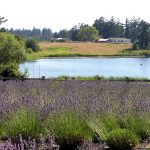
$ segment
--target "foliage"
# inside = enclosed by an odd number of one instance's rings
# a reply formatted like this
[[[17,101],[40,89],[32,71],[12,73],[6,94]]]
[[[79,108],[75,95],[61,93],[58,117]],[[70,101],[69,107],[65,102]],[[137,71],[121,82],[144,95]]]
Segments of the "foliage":
[[[120,149],[129,145],[132,144],[132,147],[138,143],[140,139],[145,140],[145,138],[149,137],[150,130],[149,126],[150,122],[149,116],[150,112],[150,105],[149,101],[150,97],[150,84],[146,82],[140,82],[136,81],[132,82],[122,81],[105,81],[95,80],[91,81],[81,80],[80,81],[74,80],[58,81],[60,80],[44,80],[44,82],[40,80],[27,80],[23,81],[0,81],[0,122],[1,130],[5,131],[1,136],[3,139],[3,135],[11,135],[12,139],[16,136],[21,133],[23,137],[25,137],[30,134],[35,139],[38,133],[45,135],[45,127],[51,132],[55,134],[56,141],[60,142],[60,147],[78,145],[84,138],[86,143],[89,136],[94,140],[96,136],[99,142],[104,142],[112,148]]]
[[[32,48],[26,48],[26,53],[31,54],[33,52]]]
[[[3,77],[11,77],[14,78],[12,77],[17,78],[26,78],[27,74],[26,73],[22,73],[19,71],[19,67],[18,64],[14,63],[10,63],[6,65],[1,64],[0,67],[0,76]]]
[[[2,28],[1,27],[0,32],[6,32],[8,31],[4,28]]]
[[[128,149],[128,150],[133,148],[134,147],[138,144],[140,139],[138,138],[141,137],[137,135],[137,132],[132,132],[131,128],[125,129],[127,128],[121,128],[122,123],[120,122],[119,117],[116,116],[112,114],[103,114],[103,115],[97,118],[95,118],[90,121],[88,121],[89,126],[96,132],[99,137],[99,139],[106,142],[109,147],[113,150],[124,150]],[[132,126],[133,128],[135,127],[133,126]],[[146,134],[146,131],[145,132]]]
[[[10,28],[12,29],[8,30],[9,32],[20,36],[24,38],[38,40],[38,41],[41,40],[49,40],[53,35],[52,31],[50,30],[52,29],[46,28],[41,29],[43,30],[34,27],[32,30],[26,29],[15,29],[17,30]]]
[[[34,40],[30,39],[27,39],[25,43],[27,49],[30,48],[32,49],[32,51],[36,52],[40,50],[39,46],[37,44]]]
[[[119,129],[120,128],[119,119],[118,117],[113,114],[104,113],[97,116],[98,117],[91,118],[91,119],[87,121],[87,123],[96,133],[101,141],[107,141],[107,140],[109,136],[110,132],[116,129]]]
[[[124,28],[122,22],[121,24],[119,20],[115,20],[115,19],[113,16],[110,20],[106,20],[104,17],[100,17],[100,19],[96,19],[93,25],[99,32],[100,36],[104,37],[102,38],[118,37],[123,37],[124,35]]]
[[[85,25],[81,26],[81,27],[78,33],[78,39],[81,41],[94,41],[98,39],[99,38],[99,34],[98,30],[95,29],[97,28],[88,25]]]
[[[132,47],[132,50],[139,50],[139,47],[137,43],[134,43]]]
[[[134,51],[136,48],[137,50],[140,49],[149,49],[150,47],[150,24],[143,20],[140,20],[140,18],[136,19],[137,18],[133,18],[130,22],[128,19],[126,19],[125,34],[126,37],[131,39],[132,41],[133,42],[134,42],[133,47]]]
[[[140,137],[143,139],[147,139],[150,135],[150,118],[147,114],[147,116],[142,116],[141,118],[141,116],[137,114],[131,114],[133,113],[129,114],[126,116],[125,117],[123,120],[123,123],[125,127],[135,133]]]
[[[26,73],[22,74],[19,70],[19,68],[18,63],[23,62],[26,58],[24,43],[24,42],[20,37],[16,35],[11,35],[13,34],[2,32],[4,33],[0,33],[0,66],[0,76],[5,77],[26,78]]]
[[[126,49],[128,50],[124,50],[119,54],[116,55],[119,56],[139,56],[137,57],[141,56],[144,57],[142,56],[146,57],[149,57],[150,55],[150,50],[143,50],[137,49],[139,50],[135,49]],[[136,46],[138,46],[137,44]],[[136,47],[135,46],[135,48],[136,48]]]
[[[0,25],[6,22],[7,20],[8,19],[4,19],[6,18],[0,16]]]
[[[69,36],[69,32],[65,29],[61,30],[58,32],[58,37],[61,38],[68,38]]]
[[[107,141],[108,146],[113,150],[132,150],[132,148],[136,146],[139,142],[139,140],[138,136],[129,130],[125,129],[115,129],[117,130],[112,130],[109,135]]]
[[[138,40],[139,48],[142,49],[149,49],[150,47],[150,24],[142,20],[139,25],[139,35]]]
[[[92,26],[82,24],[82,23],[69,29],[70,30],[63,29],[58,32],[56,32],[52,33],[52,30],[48,28],[44,28],[41,30],[35,27],[31,30],[23,29],[16,29],[18,30],[11,29],[7,31],[10,32],[26,38],[31,38],[35,40],[44,40],[49,41],[52,37],[55,38],[68,38],[72,40],[73,41],[85,41],[90,40],[88,41],[93,41],[99,37],[100,35],[102,38],[119,37],[123,37],[131,39],[132,42],[138,44],[139,48],[142,49],[148,49],[149,47],[149,23],[139,18],[132,18],[130,21],[127,17],[125,23],[120,22],[120,20],[113,17],[112,16],[110,20],[103,18],[105,17],[99,17],[101,18],[95,20]],[[90,27],[87,32],[91,33],[92,35],[88,34],[87,35],[85,31],[82,30],[86,27]],[[96,35],[92,37],[93,34],[95,34]],[[6,30],[1,30],[4,31]]]
[[[44,28],[42,31],[42,35],[41,39],[44,40],[50,40],[50,37],[51,39],[53,35],[51,29]]]
[[[140,30],[139,29],[139,25],[141,21],[140,18],[135,19],[137,18],[133,18],[130,20],[126,19],[125,28],[125,37],[131,39],[131,40],[133,43],[137,42]]]
[[[59,38],[59,36],[57,32],[54,32],[53,37],[54,38]]]
[[[85,80],[83,81],[90,80],[88,81],[95,80],[110,81],[130,81],[128,82],[133,81],[150,81],[148,78],[136,78],[132,77],[134,78],[130,77],[106,77],[97,75],[93,77],[88,76],[90,77],[86,76],[76,76],[78,77],[72,76],[61,76],[54,78],[49,78],[51,79],[66,80]]]
[[[12,62],[19,63],[25,60],[26,55],[25,54],[24,41],[19,37],[15,35],[9,34],[11,33],[0,33],[0,63],[3,63],[4,64]]]
[[[72,41],[78,41],[79,40],[78,37],[79,28],[76,26],[74,26],[70,31],[70,37]]]
[[[36,138],[38,134],[42,133],[41,132],[42,126],[39,119],[38,118],[35,113],[34,113],[30,110],[27,109],[27,108],[24,108],[20,109],[15,112],[11,115],[10,114],[10,118],[5,122],[4,127],[4,134],[14,139],[18,139],[17,138],[20,133],[23,137],[23,138],[28,139],[29,136],[33,138]]]
[[[93,130],[92,132],[81,119],[74,113],[68,112],[64,112],[64,109],[63,112],[59,114],[55,114],[54,116],[47,119],[45,124],[46,124],[47,129],[56,136],[56,141],[61,145],[61,149],[65,149],[64,150],[68,149],[73,150],[77,148],[77,146],[82,144],[85,139],[87,140],[90,135],[92,138],[93,134]]]
[[[150,37],[150,28],[149,30],[150,24],[143,20],[140,20],[140,18],[134,18],[130,20],[129,21],[126,17],[126,21],[124,25],[122,22],[121,24],[119,20],[115,20],[113,16],[110,20],[106,20],[106,19],[102,17],[99,19],[95,20],[94,24],[93,25],[101,34],[103,38],[118,37],[125,37],[131,39],[131,40],[134,44],[133,47],[134,45],[133,49],[149,49]]]

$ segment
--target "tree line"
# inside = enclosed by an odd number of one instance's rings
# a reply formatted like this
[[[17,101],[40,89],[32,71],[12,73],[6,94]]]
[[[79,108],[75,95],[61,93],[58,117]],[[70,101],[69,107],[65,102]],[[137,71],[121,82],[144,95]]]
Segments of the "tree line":
[[[21,37],[17,34],[13,34],[11,33],[7,30],[3,28],[0,28],[0,78],[3,77],[9,77],[22,78],[26,78],[27,76],[27,72],[21,73],[19,70],[19,64],[25,61],[26,59],[26,55],[27,53],[36,52],[40,50],[39,46],[37,44],[34,40],[30,39],[25,39]],[[0,16],[0,25],[6,22],[8,20],[3,17]],[[23,33],[22,35],[24,36]],[[44,30],[43,32],[45,32]]]
[[[93,25],[98,30],[100,35],[104,38],[115,37],[122,37],[131,39],[132,43],[134,43],[133,47],[135,48],[133,49],[149,49],[150,47],[150,23],[146,22],[147,21],[142,20],[139,18],[133,18],[130,20],[126,18],[126,19],[125,23],[121,23],[117,18],[116,20],[113,16],[110,20],[106,20],[105,18],[101,17],[100,19],[96,19]]]
[[[99,32],[95,29],[97,28],[88,25],[82,24],[83,25],[76,26],[69,30],[64,29],[59,31],[60,32],[54,32],[54,34],[50,28],[43,28],[42,30],[34,27],[34,28],[30,30],[31,29],[15,29],[11,28],[10,30],[4,30],[13,34],[14,34],[18,35],[23,38],[27,38],[29,39],[31,38],[35,40],[50,40],[52,38],[67,38],[72,40],[73,41],[84,41],[88,40],[90,41],[95,40],[99,38]]]
[[[42,29],[42,30],[35,28],[31,30],[23,29],[19,29],[15,30],[13,29],[7,30],[9,29],[0,28],[0,76],[5,77],[19,77],[21,78],[26,76],[26,72],[25,74],[20,73],[19,68],[19,63],[25,61],[27,52],[28,53],[35,52],[40,50],[35,40],[49,40],[52,38],[69,38],[73,41],[94,41],[100,38],[119,37],[125,37],[131,39],[134,44],[133,45],[133,49],[150,49],[150,24],[147,22],[138,18],[139,19],[134,18],[130,20],[126,19],[126,21],[123,25],[118,19],[116,19],[113,17],[109,20],[106,19],[102,17],[99,19],[95,20],[95,21],[92,26],[91,26],[87,24],[80,24],[77,26],[72,27],[70,30],[65,30],[67,29],[61,30],[53,33],[51,29],[47,28]],[[0,16],[0,26],[8,20]]]
[[[43,28],[42,30],[34,27],[32,30],[28,29],[16,29],[16,30],[12,28],[10,30],[6,30],[9,32],[13,34],[16,34],[24,38],[32,38],[36,40],[47,40],[53,37],[53,34],[51,29],[49,28]]]
[[[95,20],[92,26],[83,23],[75,26],[68,30],[66,29],[61,30],[58,32],[54,32],[49,28],[43,28],[42,30],[34,27],[32,30],[26,29],[14,29],[6,30],[11,33],[16,34],[24,38],[32,38],[36,40],[49,40],[52,38],[67,38],[72,40],[73,41],[94,41],[100,38],[120,37],[127,38],[131,39],[132,43],[134,43],[134,49],[149,49],[150,47],[150,24],[147,22],[139,18],[125,19],[127,20],[123,23],[118,19],[112,17],[109,19],[103,18],[105,17],[99,17],[101,18]],[[0,24],[6,22],[7,20],[3,17],[1,17],[1,21]],[[1,31],[6,31],[3,29],[1,29]]]

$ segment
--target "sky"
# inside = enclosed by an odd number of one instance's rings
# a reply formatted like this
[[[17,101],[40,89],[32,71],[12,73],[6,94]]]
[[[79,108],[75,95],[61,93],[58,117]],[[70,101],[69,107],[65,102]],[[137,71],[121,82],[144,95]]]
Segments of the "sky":
[[[2,27],[9,28],[20,29],[24,28],[27,29],[31,29],[34,27],[42,29],[44,27],[53,29],[51,31],[58,31],[62,29],[69,29],[78,24],[81,23],[92,25],[94,21],[102,16],[107,19],[109,19],[113,16],[120,19],[123,23],[126,17],[130,19],[134,17],[138,18],[139,17],[144,20],[150,22],[150,17],[149,13],[150,5],[150,0],[0,0],[0,15],[8,19],[8,21]]]

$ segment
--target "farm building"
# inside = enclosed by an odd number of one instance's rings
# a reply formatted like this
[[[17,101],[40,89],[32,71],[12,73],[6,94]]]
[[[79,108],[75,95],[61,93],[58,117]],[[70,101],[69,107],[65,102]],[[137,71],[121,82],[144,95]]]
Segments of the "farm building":
[[[99,43],[131,43],[131,40],[126,38],[112,38],[104,39],[102,38],[96,41]]]
[[[109,38],[109,42],[112,43],[131,43],[131,40],[126,38]]]

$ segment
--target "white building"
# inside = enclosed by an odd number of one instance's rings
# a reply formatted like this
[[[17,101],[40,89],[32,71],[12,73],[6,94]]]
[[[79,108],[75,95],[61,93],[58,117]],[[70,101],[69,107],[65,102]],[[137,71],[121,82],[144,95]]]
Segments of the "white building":
[[[102,43],[124,43],[122,44],[127,43],[131,43],[131,40],[126,38],[110,38],[106,39],[100,38],[102,39],[97,40],[97,42]]]

